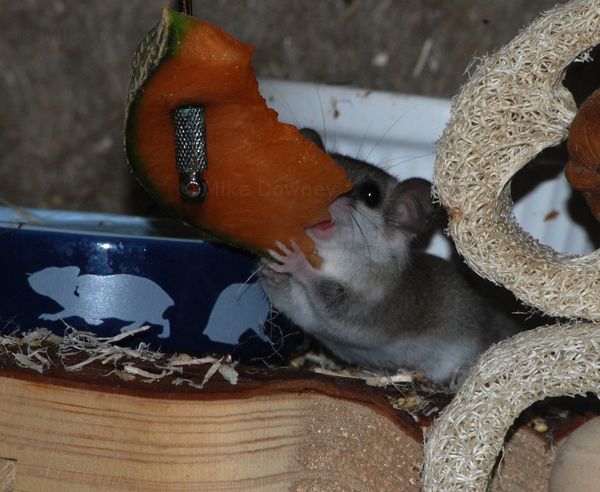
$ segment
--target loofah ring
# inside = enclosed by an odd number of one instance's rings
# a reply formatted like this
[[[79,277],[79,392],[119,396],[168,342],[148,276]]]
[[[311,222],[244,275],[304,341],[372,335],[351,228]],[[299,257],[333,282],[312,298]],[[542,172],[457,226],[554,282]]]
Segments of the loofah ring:
[[[480,275],[506,287],[524,302],[552,316],[578,317],[596,321],[600,319],[600,250],[586,256],[575,257],[559,253],[537,241],[519,226],[513,216],[510,182],[515,173],[544,148],[558,144],[565,138],[576,109],[572,96],[561,84],[565,69],[573,60],[600,42],[600,0],[578,0],[555,8],[542,16],[497,53],[483,60],[453,102],[452,114],[441,140],[434,173],[434,193],[448,210],[449,220],[448,231],[468,265]]]
[[[442,413],[427,436],[424,452],[425,456],[423,486],[424,491],[459,491],[467,490],[484,491],[497,457],[502,448],[506,433],[518,415],[533,403],[547,397],[581,395],[592,391],[596,392],[600,386],[600,324],[586,323],[577,325],[552,325],[525,332],[494,346],[484,353],[451,403]]]

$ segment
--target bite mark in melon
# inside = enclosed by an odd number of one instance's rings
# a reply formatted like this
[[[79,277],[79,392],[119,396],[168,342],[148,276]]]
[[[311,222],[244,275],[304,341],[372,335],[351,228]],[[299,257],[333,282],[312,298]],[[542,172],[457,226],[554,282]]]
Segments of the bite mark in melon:
[[[287,243],[295,240],[314,263],[318,262],[312,241],[305,233],[305,229],[330,219],[328,205],[351,186],[344,171],[333,159],[311,142],[305,139],[295,127],[278,121],[276,112],[268,108],[258,89],[258,84],[251,62],[253,48],[241,43],[214,25],[165,9],[162,20],[144,39],[135,55],[126,115],[126,150],[129,161],[139,180],[149,193],[170,212],[222,241],[264,254],[278,240]],[[205,109],[206,143],[208,166],[203,175],[209,188],[203,204],[189,203],[181,198],[175,160],[174,109],[189,105],[202,105]]]

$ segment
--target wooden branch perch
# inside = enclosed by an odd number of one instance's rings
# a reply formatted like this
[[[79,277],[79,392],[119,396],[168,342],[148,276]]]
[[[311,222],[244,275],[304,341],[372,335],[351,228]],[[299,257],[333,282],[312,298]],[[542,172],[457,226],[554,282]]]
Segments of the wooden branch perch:
[[[55,349],[44,352],[44,357],[55,362],[41,374],[29,368],[16,367],[15,360],[0,353],[0,492],[16,490],[39,491],[105,491],[232,490],[281,491],[390,490],[419,491],[423,455],[421,426],[430,425],[430,419],[393,408],[385,390],[365,385],[361,380],[321,375],[289,368],[235,367],[239,378],[234,386],[217,372],[201,390],[191,385],[172,385],[174,378],[203,382],[208,366],[186,366],[183,372],[147,384],[139,375],[132,380],[98,360],[84,365],[81,371],[69,372],[63,368]],[[539,435],[525,427],[518,429],[508,443],[494,490],[544,490],[554,454]],[[138,373],[160,372],[160,362],[139,366]]]

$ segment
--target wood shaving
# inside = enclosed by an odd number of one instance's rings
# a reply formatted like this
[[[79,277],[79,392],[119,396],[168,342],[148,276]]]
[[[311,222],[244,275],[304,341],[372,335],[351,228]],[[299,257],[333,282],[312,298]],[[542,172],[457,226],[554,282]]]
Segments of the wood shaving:
[[[43,366],[46,367],[51,367],[51,362],[45,354],[47,349],[42,347],[33,351],[29,350],[27,355],[30,360],[35,360]]]
[[[424,381],[424,374],[414,371],[403,371],[401,370],[394,374],[390,374],[380,373],[354,367],[341,367],[339,363],[334,360],[323,353],[316,353],[310,351],[295,358],[290,362],[290,366],[297,368],[303,368],[315,373],[327,376],[356,379],[365,381],[367,385],[384,388],[401,384],[408,384],[417,381]]]
[[[183,384],[187,384],[187,385],[195,388],[200,390],[203,389],[204,384],[198,384],[193,382],[192,380],[183,378],[175,378],[172,382],[173,385],[179,386]]]
[[[118,370],[119,371],[115,371],[111,372],[118,377],[122,380],[128,382],[133,381],[136,379],[134,375],[129,374],[124,371]]]
[[[319,374],[330,376],[348,378],[356,379],[360,379],[358,376],[350,374],[342,370],[335,370],[325,369],[320,367],[311,368],[310,371]]]
[[[414,375],[411,371],[387,376],[375,376],[367,377],[363,378],[368,386],[373,386],[380,387],[384,387],[398,383],[408,383],[414,381]]]
[[[218,370],[221,365],[221,363],[222,359],[217,359],[211,366],[207,371],[201,384],[200,385],[200,389],[204,387],[205,385]]]
[[[17,364],[21,367],[31,369],[36,371],[42,374],[46,368],[43,364],[37,363],[31,360],[27,355],[20,353],[15,353],[14,356]]]
[[[131,336],[148,330],[151,327],[146,325],[138,328],[128,330],[118,335],[111,337],[100,337],[96,339],[99,341],[105,341],[111,343],[115,343]]]
[[[394,398],[390,398],[393,407],[400,410],[419,410],[420,407],[423,406],[423,398],[415,392],[414,393],[406,396]]]
[[[207,356],[199,358],[193,357],[187,354],[178,354],[169,359],[169,363],[173,366],[199,365],[212,364],[218,360],[212,356]]]
[[[78,371],[89,364],[104,357],[104,354],[98,354],[98,355],[91,357],[76,364],[70,365],[63,364],[64,369],[71,372],[72,371]]]
[[[15,346],[18,344],[17,343],[14,337],[6,336],[0,336],[0,346]]]
[[[159,373],[152,373],[150,372],[135,366],[131,363],[125,363],[123,368],[124,372],[132,375],[139,376],[146,378],[146,381],[153,382],[161,379],[169,375],[173,374],[173,371],[163,370]]]
[[[238,374],[233,365],[225,364],[221,364],[218,368],[219,373],[223,376],[223,378],[231,384],[236,385],[238,381]]]
[[[226,381],[233,385],[238,383],[238,374],[230,356],[216,358],[212,356],[200,357],[193,357],[186,354],[179,354],[168,356],[158,351],[151,350],[147,344],[141,343],[135,348],[123,347],[114,344],[147,330],[146,326],[124,332],[112,337],[97,337],[94,333],[79,331],[68,325],[63,337],[58,337],[48,330],[41,328],[17,335],[5,336],[0,337],[0,347],[4,348],[6,354],[12,355],[19,366],[42,373],[53,365],[47,354],[47,349],[51,346],[55,347],[61,364],[65,370],[70,372],[79,371],[94,363],[113,367],[105,376],[112,375],[126,381],[139,380],[146,383],[152,383],[177,374],[183,374],[185,366],[204,365],[211,364],[200,384],[190,379],[175,378],[171,383],[180,385],[182,381],[195,388],[202,389],[214,374],[218,371]],[[150,370],[149,365],[157,371]],[[78,362],[71,362],[74,358]]]

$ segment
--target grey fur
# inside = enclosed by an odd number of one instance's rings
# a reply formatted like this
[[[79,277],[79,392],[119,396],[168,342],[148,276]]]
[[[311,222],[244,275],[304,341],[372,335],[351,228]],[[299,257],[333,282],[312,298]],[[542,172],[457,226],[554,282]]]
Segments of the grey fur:
[[[411,243],[415,236],[429,228],[434,212],[430,196],[430,183],[419,178],[400,182],[379,168],[344,156],[333,155],[346,170],[354,188],[345,198],[350,206],[337,211],[335,236],[331,239],[321,241],[315,237],[315,243],[324,261],[320,271],[300,263],[281,274],[279,263],[266,262],[261,275],[261,281],[274,306],[342,359],[352,363],[379,369],[394,370],[401,368],[421,370],[433,381],[444,384],[455,382],[461,383],[474,359],[491,344],[517,332],[516,324],[508,317],[496,311],[480,297],[446,260],[412,249]],[[365,182],[374,183],[381,189],[381,201],[378,207],[370,208],[360,198]]]

